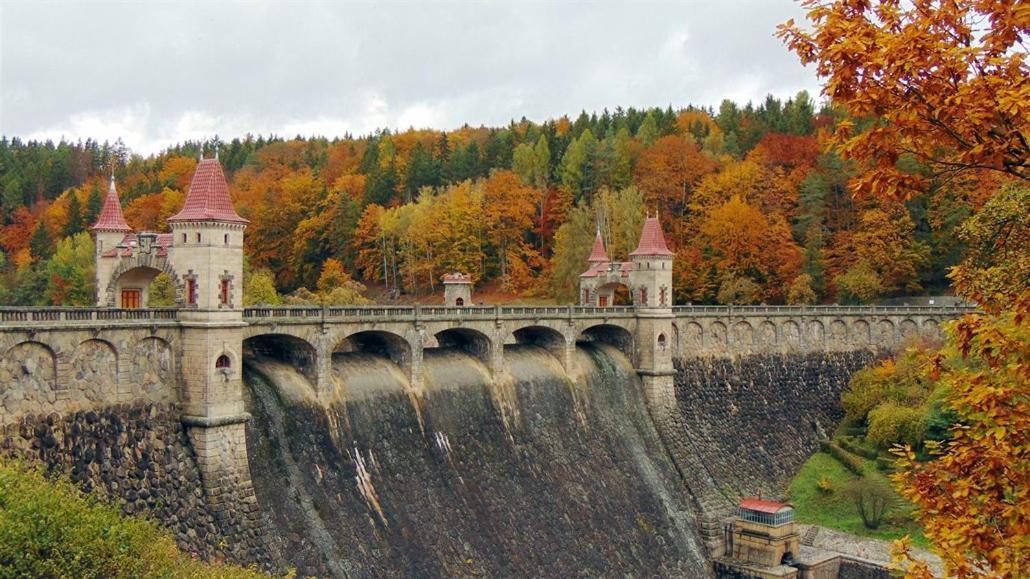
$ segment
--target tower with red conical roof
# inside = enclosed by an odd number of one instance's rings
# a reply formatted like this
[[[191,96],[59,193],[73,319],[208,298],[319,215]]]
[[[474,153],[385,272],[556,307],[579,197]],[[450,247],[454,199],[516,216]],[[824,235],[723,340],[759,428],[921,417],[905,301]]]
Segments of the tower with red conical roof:
[[[182,210],[167,220],[173,233],[168,255],[179,277],[183,296],[183,306],[178,315],[182,329],[182,369],[184,409],[183,421],[196,448],[205,486],[218,492],[243,492],[249,496],[253,494],[247,463],[244,424],[249,418],[243,406],[241,373],[243,332],[242,278],[243,272],[243,235],[248,221],[238,215],[231,202],[226,179],[218,159],[202,159],[198,163]]]
[[[634,305],[639,308],[670,308],[672,304],[672,274],[674,253],[667,246],[658,217],[646,217],[637,248],[629,254],[633,265],[630,282]]]
[[[121,244],[127,235],[134,232],[125,220],[116,188],[114,177],[112,173],[110,180],[108,191],[105,197],[101,211],[95,224],[91,228],[95,236],[95,246],[96,264],[95,271],[96,279],[97,305],[102,306],[108,305],[106,291],[108,283],[117,265],[117,260],[103,259],[104,255],[111,252]]]
[[[248,221],[237,214],[230,199],[227,182],[218,159],[201,159],[197,166],[182,210],[167,220],[173,234],[169,256],[182,281],[184,307],[193,309],[215,311],[242,309],[243,234]]]

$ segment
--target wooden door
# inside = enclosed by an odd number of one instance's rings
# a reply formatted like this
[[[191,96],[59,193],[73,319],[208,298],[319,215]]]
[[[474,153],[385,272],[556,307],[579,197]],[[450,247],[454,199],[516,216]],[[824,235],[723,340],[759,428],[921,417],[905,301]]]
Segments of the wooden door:
[[[123,289],[121,292],[121,307],[127,309],[137,309],[142,307],[141,299],[142,289]]]

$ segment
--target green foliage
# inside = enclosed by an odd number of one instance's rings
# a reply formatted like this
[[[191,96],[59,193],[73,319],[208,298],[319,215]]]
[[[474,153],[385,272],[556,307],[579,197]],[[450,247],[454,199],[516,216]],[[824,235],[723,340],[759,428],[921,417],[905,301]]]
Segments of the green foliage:
[[[848,387],[842,396],[842,401],[845,411],[845,423],[855,425],[867,424],[870,412],[880,404],[890,403],[906,407],[922,407],[934,391],[936,385],[925,378],[921,370],[926,362],[926,351],[916,348],[902,353],[895,359],[889,359],[876,366],[865,368],[854,374]]]
[[[868,415],[869,426],[866,440],[880,449],[887,449],[896,444],[905,444],[915,447],[921,446],[926,427],[924,413],[921,408],[906,407],[890,402],[878,404]]]
[[[64,236],[70,236],[82,231],[83,227],[83,222],[81,205],[78,199],[77,193],[73,190],[69,192],[68,218],[63,233]]]
[[[53,253],[53,241],[44,223],[41,220],[34,229],[29,245],[30,253],[34,261],[38,263],[47,260]]]
[[[838,294],[842,303],[869,303],[884,294],[885,290],[880,277],[866,262],[860,261],[835,278]]]
[[[720,286],[717,296],[718,303],[726,305],[741,305],[758,303],[762,296],[761,287],[749,278],[740,276],[727,276]]]
[[[162,272],[155,277],[148,289],[148,307],[176,307],[176,289],[174,281],[171,276],[164,272]]]
[[[189,559],[180,554],[172,538],[150,521],[123,517],[116,508],[101,504],[85,496],[67,480],[48,480],[39,472],[11,462],[0,461],[0,568],[7,577],[74,577],[78,578],[125,577],[258,577],[256,572],[229,566],[212,567]]]
[[[860,478],[849,483],[845,490],[845,494],[852,500],[861,519],[867,529],[878,529],[892,509],[896,501],[896,496],[888,483],[872,478]]]
[[[893,540],[910,533],[916,543],[923,546],[927,544],[912,516],[912,509],[899,500],[895,499],[896,508],[881,523],[877,529],[870,529],[864,524],[853,500],[845,491],[858,477],[825,452],[817,452],[806,461],[789,485],[789,499],[795,509],[796,519],[799,523],[813,524],[835,529],[852,534],[886,540]],[[889,482],[885,474],[873,467],[873,463],[860,459],[865,465],[865,477],[887,486]],[[833,490],[827,493],[820,489],[820,482],[825,479]]]
[[[843,449],[839,444],[834,441],[830,441],[824,446],[824,451],[828,453],[842,465],[854,474],[858,476],[863,476],[866,470],[864,462],[856,455]]]
[[[812,276],[806,273],[796,277],[788,289],[786,300],[788,304],[799,305],[805,304],[808,305],[816,303],[818,297],[812,287],[813,280]]]
[[[87,306],[95,304],[95,248],[93,240],[88,233],[83,232],[71,237],[62,239],[57,245],[56,251],[47,265],[48,284],[45,293],[48,303],[55,305],[76,306]]]
[[[848,437],[844,437],[837,439],[838,444],[847,451],[873,461],[878,457],[878,453],[875,449],[864,446],[852,438]]]
[[[244,288],[244,306],[271,306],[280,305],[284,302],[276,289],[273,274],[267,270],[258,270],[245,277]]]

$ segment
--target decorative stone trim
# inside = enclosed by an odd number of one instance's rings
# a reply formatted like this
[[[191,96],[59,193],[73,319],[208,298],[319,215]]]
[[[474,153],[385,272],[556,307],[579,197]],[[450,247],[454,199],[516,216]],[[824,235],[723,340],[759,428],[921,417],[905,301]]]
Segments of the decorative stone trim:
[[[206,428],[245,423],[249,421],[252,417],[249,413],[243,412],[238,414],[210,417],[205,416],[185,415],[181,415],[181,422],[187,426],[202,427]]]
[[[234,309],[235,281],[234,276],[227,271],[229,270],[223,270],[223,274],[219,278],[219,284],[217,289],[218,293],[217,301],[218,305],[218,309]],[[221,299],[222,289],[222,283],[228,281],[228,302],[223,304]]]

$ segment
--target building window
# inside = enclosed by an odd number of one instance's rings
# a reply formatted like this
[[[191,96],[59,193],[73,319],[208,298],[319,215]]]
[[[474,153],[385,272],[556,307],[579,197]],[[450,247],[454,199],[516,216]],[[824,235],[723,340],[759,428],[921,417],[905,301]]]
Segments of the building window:
[[[464,301],[462,297],[459,297],[455,299],[455,306],[460,307],[464,306]]]
[[[664,333],[658,335],[657,341],[658,343],[658,347],[660,351],[665,351],[667,346],[667,341],[666,337]]]
[[[197,305],[197,289],[196,280],[191,278],[186,280],[187,282],[187,303],[190,305]]]
[[[230,359],[227,355],[223,354],[216,359],[215,368],[218,369],[227,369],[231,367],[231,363]]]
[[[641,305],[647,306],[648,302],[648,297],[647,288],[645,287],[641,287],[640,289],[640,293]]]
[[[227,245],[229,244],[229,234],[225,234],[224,237],[224,244]]]
[[[230,293],[231,295],[230,280],[228,279],[222,279],[220,287],[220,302],[222,306],[230,306]]]
[[[142,293],[141,289],[122,289],[121,294],[121,307],[127,309],[137,309],[142,307],[141,298]]]
[[[667,288],[664,286],[660,288],[660,306],[667,306]]]
[[[182,235],[182,241],[185,245],[187,242],[187,234],[184,232]]]
[[[583,292],[582,301],[583,305],[589,305],[590,299],[590,294],[589,289],[584,289]]]
[[[201,233],[197,232],[199,233],[196,233],[196,242],[199,243],[201,242]]]

